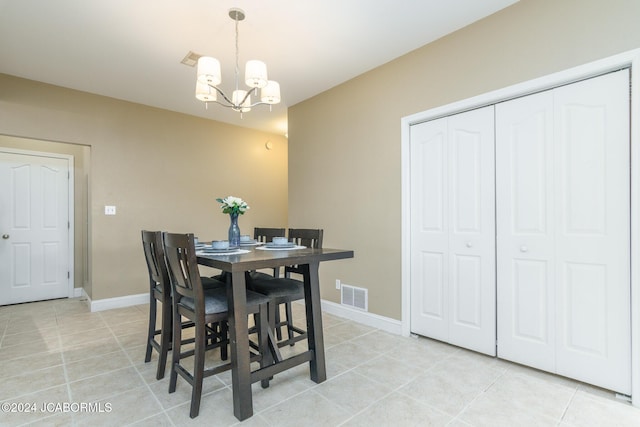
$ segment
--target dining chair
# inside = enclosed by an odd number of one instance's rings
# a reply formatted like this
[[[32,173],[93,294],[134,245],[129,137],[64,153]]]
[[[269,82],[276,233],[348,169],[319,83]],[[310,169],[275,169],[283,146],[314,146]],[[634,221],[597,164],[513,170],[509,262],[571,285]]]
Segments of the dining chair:
[[[285,277],[258,277],[250,281],[250,289],[263,294],[269,297],[269,319],[272,329],[275,329],[278,342],[278,346],[291,345],[307,337],[307,331],[294,325],[291,303],[297,300],[304,299],[304,285],[303,281],[291,278],[291,274],[303,274],[302,268],[298,265],[285,267]],[[323,234],[323,229],[291,229],[287,232],[289,240],[295,244],[312,248],[322,248]],[[285,321],[280,320],[280,305],[285,307]],[[288,338],[283,341],[281,327],[286,327]]]
[[[185,234],[163,233],[163,241],[168,273],[173,293],[172,305],[174,318],[185,317],[195,324],[195,335],[194,348],[184,351],[181,347],[181,329],[176,322],[173,328],[172,359],[169,393],[175,392],[178,374],[192,386],[190,418],[198,416],[204,378],[229,370],[235,362],[233,360],[218,364],[205,370],[205,352],[211,349],[220,348],[221,352],[227,349],[228,341],[228,313],[227,287],[232,285],[230,274],[224,287],[204,289],[199,274],[193,234]],[[247,291],[246,297],[248,314],[258,313],[257,329],[259,353],[252,352],[251,361],[259,361],[261,368],[269,365],[269,359],[263,356],[268,354],[268,325],[267,308],[268,298],[258,293]],[[219,339],[214,342],[207,338],[207,324],[218,324],[222,326]],[[184,358],[194,356],[193,362],[185,364]],[[268,380],[262,380],[262,387],[268,387]]]
[[[149,276],[149,294],[150,298],[148,330],[145,357],[145,364],[150,361],[154,348],[158,353],[159,357],[156,375],[156,379],[161,380],[164,376],[168,351],[171,349],[173,320],[171,298],[172,293],[166,266],[161,232],[142,230],[142,243]],[[203,278],[203,284],[205,288],[225,287],[224,283],[214,279]],[[161,305],[161,312],[160,329],[156,329],[158,312],[158,301]],[[181,323],[181,328],[193,327],[193,322],[186,321]],[[159,336],[159,341],[155,338]]]
[[[259,242],[268,243],[272,241],[273,237],[285,237],[285,228],[274,228],[254,227],[254,239]]]
[[[142,240],[146,263],[148,268],[150,297],[148,331],[145,358],[145,364],[151,360],[153,348],[157,351],[159,356],[156,379],[160,380],[164,377],[167,354],[171,346],[172,316],[170,285],[164,260],[164,255],[161,232],[142,230]],[[160,329],[156,329],[158,302],[161,302],[161,322]],[[155,339],[159,334],[159,342]]]
[[[268,243],[272,241],[273,237],[285,237],[286,228],[273,228],[256,227],[254,230],[254,238],[257,242],[264,243]],[[251,279],[257,279],[261,278],[266,279],[272,277],[279,277],[279,268],[273,268],[273,273],[270,275],[266,273],[260,272],[255,271],[250,273]]]

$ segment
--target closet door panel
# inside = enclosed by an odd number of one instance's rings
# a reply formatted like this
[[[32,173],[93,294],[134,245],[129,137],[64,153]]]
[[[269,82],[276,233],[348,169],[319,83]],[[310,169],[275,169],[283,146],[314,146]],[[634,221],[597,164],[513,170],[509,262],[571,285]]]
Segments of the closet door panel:
[[[437,339],[447,341],[449,336],[448,292],[449,270],[449,201],[447,189],[449,185],[448,172],[448,157],[447,118],[411,126],[411,225],[412,229],[411,244],[411,332]]]
[[[630,185],[629,138],[629,80],[628,69],[559,88],[554,91],[556,164],[555,177],[557,183],[556,204],[556,239],[558,316],[557,321],[557,373],[624,393],[630,394]]]
[[[493,107],[487,107],[412,126],[411,131],[411,220],[412,236],[411,295],[411,331],[417,333],[495,356],[495,207]]]
[[[496,105],[496,175],[497,269],[497,317],[498,357],[550,371],[555,370],[555,290],[553,192],[553,100],[551,92],[543,92]]]
[[[449,343],[495,356],[495,196],[494,161],[494,107],[485,107],[449,117],[448,125],[450,178],[449,198],[452,223],[449,235],[451,275],[450,281],[449,310],[451,318]]]

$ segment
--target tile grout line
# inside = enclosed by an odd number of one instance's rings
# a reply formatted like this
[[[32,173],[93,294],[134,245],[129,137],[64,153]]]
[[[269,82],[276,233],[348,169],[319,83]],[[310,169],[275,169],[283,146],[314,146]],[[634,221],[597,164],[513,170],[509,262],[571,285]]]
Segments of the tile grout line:
[[[571,397],[565,407],[558,421],[557,425],[559,426],[563,424],[564,422],[566,425],[570,425],[564,419],[570,407],[578,393],[578,388],[576,385],[573,392]]]
[[[61,364],[47,367],[32,371],[30,372],[36,372],[52,368],[58,366],[62,366],[64,380],[64,384],[56,385],[38,390],[15,397],[12,399],[20,398],[44,391],[51,390],[64,385],[67,391],[67,397],[70,403],[70,392],[68,384],[68,378],[64,361],[59,330],[58,327],[57,317],[54,310],[54,315],[56,319],[56,326],[51,328],[56,330],[56,335],[58,339],[59,349],[61,360]],[[39,416],[35,419],[29,420],[23,423],[17,424],[20,426],[26,426],[35,422],[55,417],[58,414],[47,414],[40,412],[36,412]],[[75,425],[73,414],[72,417],[72,424]],[[16,360],[20,358],[10,359],[12,360]],[[48,353],[48,351],[44,351],[43,353]],[[30,356],[22,356],[26,358]]]
[[[146,366],[144,365],[136,365],[132,357],[126,350],[112,331],[112,335],[113,334],[116,341],[138,375],[142,380],[148,392],[161,409],[161,413],[168,419],[171,425],[175,427],[173,420],[168,414],[168,410],[174,408],[165,408],[152,390],[149,384],[145,379],[137,366]],[[141,421],[153,418],[159,414],[154,414],[141,420],[137,420],[134,422],[127,425],[133,425]],[[148,321],[148,313],[144,313],[142,310],[138,309],[141,313],[147,315],[147,323]],[[152,355],[156,350],[152,348]],[[171,363],[168,356],[167,363]],[[145,349],[147,344],[145,341]],[[145,333],[145,337],[147,336]],[[165,374],[166,377],[166,371]]]
[[[56,312],[56,329],[58,330],[58,334],[60,347],[60,355],[62,362],[63,372],[65,379],[65,386],[66,384],[68,402],[73,402],[72,398],[73,400],[71,389],[69,376],[67,366],[67,362],[65,358],[64,349],[62,345],[62,340],[60,332],[60,325],[59,318]],[[77,424],[76,419],[76,415],[72,413],[71,415],[72,423],[74,426]]]

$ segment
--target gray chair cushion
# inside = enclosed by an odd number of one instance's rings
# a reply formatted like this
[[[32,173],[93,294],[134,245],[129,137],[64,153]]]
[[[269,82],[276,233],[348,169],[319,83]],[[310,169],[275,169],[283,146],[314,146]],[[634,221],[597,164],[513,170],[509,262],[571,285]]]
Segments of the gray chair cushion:
[[[224,313],[228,311],[227,293],[225,288],[205,289],[204,296],[205,314],[217,314]],[[247,291],[247,306],[256,306],[259,304],[267,303],[269,301],[268,297],[255,292]],[[182,297],[179,304],[193,311],[195,310],[194,299],[187,297]]]
[[[292,300],[296,300],[304,298],[304,285],[300,281],[288,278],[270,278],[268,279],[263,279],[253,280],[251,283],[251,289],[254,291],[272,298],[277,298],[284,297]]]
[[[205,290],[207,289],[224,288],[226,284],[222,281],[214,278],[205,277],[201,277],[201,281],[202,285]]]
[[[266,273],[255,271],[249,272],[249,276],[251,281],[260,280],[267,280],[272,279],[275,277],[272,275],[270,275]]]

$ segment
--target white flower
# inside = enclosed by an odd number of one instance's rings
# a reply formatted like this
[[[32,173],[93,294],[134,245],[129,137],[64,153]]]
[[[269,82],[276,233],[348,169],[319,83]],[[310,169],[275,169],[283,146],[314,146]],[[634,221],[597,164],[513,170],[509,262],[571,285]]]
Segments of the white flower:
[[[222,204],[221,205],[222,212],[226,214],[234,213],[237,214],[243,214],[250,208],[245,201],[240,198],[232,196],[228,196],[224,199],[218,198],[215,200]]]

